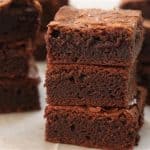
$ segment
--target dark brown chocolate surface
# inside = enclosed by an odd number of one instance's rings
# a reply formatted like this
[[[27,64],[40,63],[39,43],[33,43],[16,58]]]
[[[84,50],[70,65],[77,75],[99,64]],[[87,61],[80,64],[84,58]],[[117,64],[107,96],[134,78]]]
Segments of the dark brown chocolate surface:
[[[142,44],[143,40],[143,30],[141,13],[138,11],[125,10],[121,10],[105,11],[97,9],[86,9],[88,10],[77,9],[70,7],[65,6],[61,8],[55,16],[55,20],[51,22],[48,26],[48,31],[46,37],[48,54],[48,58],[51,63],[69,64],[73,63],[84,64],[107,65],[112,66],[129,66],[134,63],[141,49]]]
[[[39,95],[38,90],[39,79],[37,75],[37,74],[31,72],[29,76],[24,78],[15,78],[11,79],[5,78],[0,78],[0,113],[1,113],[20,112],[25,111],[37,110],[40,109]]]
[[[34,57],[37,61],[41,61],[46,60],[46,45],[44,37],[45,33],[46,32],[40,32],[37,37],[36,41],[35,45],[36,43],[36,47],[34,51],[33,50],[33,55]]]
[[[31,48],[32,50],[31,42],[29,41],[20,41],[16,42],[11,42],[13,43],[5,42],[1,42],[0,45],[0,77],[6,77],[10,78],[15,77],[26,77],[29,72],[30,63],[31,55]]]
[[[80,65],[48,65],[45,84],[47,89],[47,102],[52,105],[73,105],[71,106],[78,105],[96,106],[109,107],[127,107],[129,102],[133,99],[136,94],[136,85],[134,69],[132,67],[127,69],[118,68],[110,67],[88,66]]]
[[[43,9],[42,16],[42,21],[41,19],[42,23],[42,30],[48,29],[47,28],[47,24],[48,26],[49,21],[53,20],[55,14],[61,6],[66,5],[68,4],[68,0],[39,0],[39,1],[41,4]]]
[[[120,8],[127,9],[141,10],[143,14],[143,17],[149,19],[150,19],[150,1],[148,0],[122,0],[122,4],[121,4]]]
[[[145,37],[143,45],[142,50],[140,54],[139,58],[142,63],[150,64],[150,21],[146,20],[144,22],[145,33]]]
[[[145,91],[142,90],[140,95],[137,100],[137,104],[132,105],[129,109],[104,109],[100,107],[91,107],[69,106],[47,106],[45,112],[45,116],[47,121],[46,126],[46,140],[50,142],[59,143],[72,144],[89,147],[98,148],[102,148],[120,150],[132,149],[135,144],[137,144],[138,132],[141,127],[143,123],[143,112],[145,95]]]
[[[11,41],[22,40],[30,38],[34,38],[39,27],[40,19],[41,8],[39,3],[35,0],[1,0],[0,3],[0,42],[3,41]]]

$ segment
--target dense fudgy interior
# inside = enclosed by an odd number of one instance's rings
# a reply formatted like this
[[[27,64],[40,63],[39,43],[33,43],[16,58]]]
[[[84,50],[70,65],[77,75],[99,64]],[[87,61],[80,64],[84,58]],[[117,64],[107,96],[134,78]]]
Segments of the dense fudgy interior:
[[[69,144],[73,144],[77,145],[90,147],[101,148],[115,149],[119,150],[132,148],[137,142],[138,136],[138,132],[143,123],[143,114],[144,102],[145,94],[139,97],[144,99],[138,99],[138,103],[132,106],[128,109],[119,109],[113,108],[108,110],[100,107],[96,107],[66,106],[47,106],[45,112],[45,116],[47,120],[46,127],[46,140],[52,142]]]
[[[38,89],[37,87],[39,80],[37,79],[24,78],[20,79],[9,79],[1,78],[0,81],[0,113],[17,112],[33,110],[37,110],[40,109],[39,97],[38,93]]]
[[[88,64],[109,65],[114,65],[125,66],[129,65],[135,61],[135,58],[139,52],[142,44],[142,36],[141,32],[138,32],[136,37],[135,37],[122,28],[117,28],[112,30],[110,29],[98,30],[94,31],[90,30],[85,32],[79,31],[81,30],[63,29],[59,28],[55,27],[57,28],[52,29],[51,28],[47,35],[48,41],[47,39],[48,58],[51,63],[73,63]],[[138,48],[135,50],[133,49]]]
[[[85,105],[92,106],[115,107],[126,107],[131,100],[133,99],[136,94],[136,85],[134,75],[135,74],[133,70],[128,69],[114,68],[109,68],[93,66],[75,65],[52,65],[48,67],[46,78],[46,83],[45,83],[47,90],[47,100],[49,104],[54,105]]]

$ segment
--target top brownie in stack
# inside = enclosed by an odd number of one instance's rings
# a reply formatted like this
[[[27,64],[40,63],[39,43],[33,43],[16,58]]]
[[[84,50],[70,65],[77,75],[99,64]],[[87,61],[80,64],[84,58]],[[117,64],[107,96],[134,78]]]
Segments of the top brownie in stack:
[[[121,8],[126,9],[128,9],[141,10],[143,14],[144,18],[150,19],[150,15],[149,11],[150,7],[150,1],[148,0],[123,0],[121,6]]]
[[[39,13],[41,12],[41,8],[39,4],[36,0],[0,0],[0,42],[12,41],[28,39],[29,38],[34,38],[36,34],[37,30],[37,29],[39,26],[40,21],[39,18]]]
[[[94,9],[88,10],[77,9],[65,6],[60,9],[56,15],[54,20],[48,26],[48,30],[46,38],[47,43],[48,57],[48,62],[52,64],[60,63],[61,64],[72,64],[70,63],[85,64],[103,65],[112,66],[131,66],[135,61],[140,51],[142,45],[143,39],[143,30],[142,21],[143,23],[141,12],[138,11],[124,10],[107,11],[99,10]]]

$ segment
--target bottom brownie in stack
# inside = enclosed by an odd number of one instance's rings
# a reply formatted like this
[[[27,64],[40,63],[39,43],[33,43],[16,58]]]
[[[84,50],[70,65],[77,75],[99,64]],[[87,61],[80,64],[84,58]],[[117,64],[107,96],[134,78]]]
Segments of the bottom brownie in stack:
[[[138,133],[139,130],[143,124],[143,114],[144,104],[146,93],[145,89],[140,87],[137,96],[133,101],[129,108],[123,109],[116,108],[106,109],[101,107],[67,106],[47,106],[45,113],[45,117],[47,118],[46,129],[46,140],[51,142],[72,144],[90,147],[103,148],[120,149],[118,150],[131,148],[137,144],[138,138],[139,138]]]
[[[23,78],[0,78],[0,113],[19,112],[31,110],[36,110],[40,109],[39,96],[38,90],[39,78],[36,70],[38,70],[30,65],[30,70],[29,75]]]

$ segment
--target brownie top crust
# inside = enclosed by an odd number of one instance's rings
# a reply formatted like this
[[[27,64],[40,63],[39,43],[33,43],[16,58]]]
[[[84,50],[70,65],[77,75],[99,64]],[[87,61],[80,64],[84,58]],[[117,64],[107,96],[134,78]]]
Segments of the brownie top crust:
[[[53,25],[68,26],[68,27],[82,29],[86,27],[87,28],[101,28],[112,27],[110,28],[121,27],[126,28],[130,30],[132,30],[136,27],[138,26],[138,22],[140,21],[141,23],[142,19],[142,15],[140,11],[126,10],[113,10],[109,11],[97,9],[76,9],[72,7],[66,6],[65,6],[61,8],[60,9],[57,13],[53,22],[50,23],[49,26]]]
[[[35,7],[40,13],[42,10],[40,3],[36,0],[0,0],[0,9],[1,11],[4,7],[4,9],[8,7],[12,4],[25,5],[30,6],[30,5]]]

